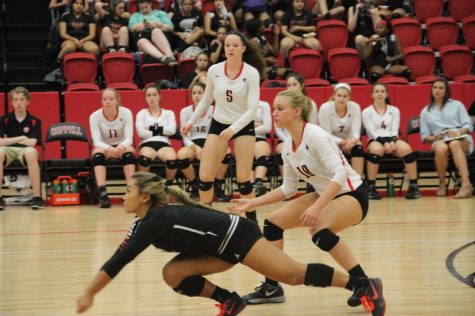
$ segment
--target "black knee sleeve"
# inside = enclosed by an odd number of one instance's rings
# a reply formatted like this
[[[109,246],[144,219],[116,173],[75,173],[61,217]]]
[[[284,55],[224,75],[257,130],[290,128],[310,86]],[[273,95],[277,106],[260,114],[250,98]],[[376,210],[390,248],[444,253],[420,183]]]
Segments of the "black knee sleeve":
[[[284,233],[283,229],[274,224],[267,219],[264,220],[263,234],[266,239],[270,241],[274,241],[283,239],[283,233]]]
[[[332,281],[334,272],[334,268],[331,267],[324,264],[307,264],[307,270],[305,274],[304,284],[308,286],[319,287],[325,287],[330,286]]]
[[[191,297],[198,296],[202,291],[204,287],[205,283],[205,278],[201,276],[191,276],[182,280],[179,285],[175,288],[173,290],[178,293],[184,295]]]
[[[381,76],[380,74],[376,73],[371,73],[370,76],[370,80],[372,83],[376,83]]]
[[[152,161],[150,158],[142,155],[140,155],[138,160],[138,164],[143,167],[149,167]]]
[[[416,161],[416,154],[413,152],[410,153],[403,157],[404,162],[409,164],[410,163],[411,163]]]
[[[258,166],[262,166],[267,168],[269,163],[269,158],[266,156],[261,156],[257,158],[255,163],[256,167]]]
[[[356,145],[351,148],[351,156],[354,157],[364,157],[363,145]]]
[[[318,247],[322,250],[327,252],[332,250],[335,247],[339,240],[339,236],[336,235],[328,229],[326,228],[317,232],[312,238],[312,242]]]
[[[178,160],[174,159],[175,160],[167,160],[166,163],[166,168],[170,169],[171,170],[177,169],[178,167]]]
[[[221,163],[224,164],[229,164],[231,160],[232,155],[230,154],[226,154]]]
[[[410,78],[412,74],[412,72],[410,68],[407,68],[400,74],[407,79],[411,79]]]
[[[97,153],[95,154],[94,154],[92,159],[93,165],[94,166],[104,166],[105,164],[105,155],[102,153]]]
[[[207,191],[211,190],[213,186],[213,182],[205,182],[201,180],[199,180],[199,190],[202,191]]]
[[[125,165],[135,164],[136,163],[136,159],[135,155],[131,152],[127,152],[122,155],[122,164]]]
[[[374,154],[369,154],[367,158],[371,163],[375,164],[379,164],[381,157],[381,156]]]
[[[190,166],[191,162],[190,162],[189,158],[184,158],[186,159],[179,159],[178,162],[178,167],[181,169],[186,169]]]
[[[283,160],[281,154],[277,154],[276,156],[275,154],[275,160],[278,165],[283,165]]]
[[[246,195],[250,194],[253,190],[253,187],[250,181],[245,181],[247,182],[238,182],[238,189],[241,195]]]

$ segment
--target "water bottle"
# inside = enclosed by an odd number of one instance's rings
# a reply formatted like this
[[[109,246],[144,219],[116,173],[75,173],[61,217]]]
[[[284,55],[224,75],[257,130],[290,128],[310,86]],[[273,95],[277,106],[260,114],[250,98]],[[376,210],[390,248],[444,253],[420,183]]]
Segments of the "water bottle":
[[[71,193],[77,193],[78,191],[78,183],[77,179],[75,179],[73,178],[70,183],[71,187]]]
[[[67,179],[63,179],[61,182],[61,190],[63,194],[71,193],[70,192],[70,188],[69,181]]]
[[[388,173],[387,176],[387,197],[393,197],[394,195],[394,177],[392,173]]]
[[[56,179],[52,182],[52,192],[55,194],[59,194],[61,191],[60,181]]]

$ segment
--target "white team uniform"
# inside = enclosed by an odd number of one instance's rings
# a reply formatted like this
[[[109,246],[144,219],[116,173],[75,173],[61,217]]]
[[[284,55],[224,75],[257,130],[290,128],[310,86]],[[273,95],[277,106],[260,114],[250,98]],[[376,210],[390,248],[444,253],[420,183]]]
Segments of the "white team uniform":
[[[380,115],[372,105],[363,110],[362,115],[363,124],[366,130],[369,139],[375,140],[379,137],[389,137],[398,136],[400,121],[400,112],[398,108],[391,105],[387,105],[384,113]]]
[[[189,134],[183,137],[184,145],[188,147],[194,145],[193,140],[200,139],[206,139],[208,133],[212,118],[214,107],[209,107],[205,115],[198,119],[191,130]],[[180,122],[183,124],[188,122],[193,113],[193,106],[189,105],[180,111]]]
[[[317,124],[318,122],[318,111],[316,103],[312,100],[310,99],[312,106],[312,110],[311,115],[308,119],[308,122],[313,124]]]
[[[218,122],[222,124],[230,125],[230,129],[236,134],[244,127],[250,123],[255,117],[259,101],[260,87],[260,79],[258,71],[253,67],[247,63],[243,63],[243,67],[240,73],[234,80],[229,79],[225,73],[225,68],[226,62],[221,62],[210,67],[208,71],[205,93],[188,123],[194,125],[199,118],[205,113],[207,108],[211,105],[214,99],[216,104],[213,118]]]
[[[256,139],[257,138],[265,139],[267,138],[267,134],[271,132],[272,128],[272,118],[270,104],[264,101],[259,101],[257,112],[256,116],[254,121],[262,123],[263,124],[255,128]]]
[[[347,112],[343,117],[339,117],[336,111],[336,106],[334,101],[330,101],[323,104],[320,109],[319,116],[319,125],[325,130],[332,135],[333,139],[339,144],[344,140],[355,138],[359,140],[361,132],[361,110],[358,103],[351,101],[347,102]]]
[[[352,168],[347,161],[337,145],[329,134],[319,126],[312,124],[306,124],[304,130],[301,141],[297,148],[293,148],[292,137],[287,138],[284,142],[282,157],[284,164],[283,182],[280,188],[287,198],[291,197],[297,191],[299,178],[312,185],[318,194],[322,195],[330,181],[338,183],[341,187],[339,194],[345,193],[356,190],[362,183],[361,177]]]
[[[290,133],[284,128],[280,128],[276,127],[275,130],[275,134],[281,142],[283,142],[288,138],[290,137]]]
[[[111,146],[122,145],[126,147],[133,145],[133,116],[131,111],[123,106],[118,106],[118,116],[112,121],[107,120],[103,113],[103,109],[102,108],[92,113],[89,118],[90,129],[94,147],[106,150]]]
[[[149,142],[164,142],[170,144],[169,137],[175,134],[177,126],[175,116],[173,111],[164,109],[161,109],[160,115],[157,117],[153,116],[148,109],[141,109],[137,114],[135,123],[136,127],[137,133],[140,139],[140,145]],[[163,127],[163,135],[153,136],[153,132],[149,130],[150,126],[159,126]]]

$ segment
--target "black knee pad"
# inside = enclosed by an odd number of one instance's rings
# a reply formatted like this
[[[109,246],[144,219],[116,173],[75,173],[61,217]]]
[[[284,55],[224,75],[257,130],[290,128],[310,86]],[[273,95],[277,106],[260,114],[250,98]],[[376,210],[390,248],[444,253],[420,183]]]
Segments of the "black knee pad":
[[[371,163],[375,164],[379,164],[381,157],[381,156],[374,154],[369,154],[367,158]]]
[[[372,83],[376,83],[381,76],[380,74],[376,73],[371,73],[370,76],[370,80]]]
[[[228,164],[232,161],[231,160],[232,155],[230,154],[226,154],[221,163],[224,164]]]
[[[142,155],[140,155],[138,161],[139,165],[143,167],[149,167],[152,161],[150,158]]]
[[[264,220],[263,234],[266,239],[270,241],[274,241],[283,239],[283,236],[284,230],[271,222],[267,219]]]
[[[256,167],[259,166],[268,167],[269,158],[266,156],[261,156],[257,158],[255,163]]]
[[[94,154],[92,159],[93,165],[94,166],[104,166],[105,164],[105,155],[102,153],[97,153],[95,154]]]
[[[250,181],[245,181],[247,182],[238,182],[238,189],[241,195],[246,195],[250,194],[253,190],[253,187]]]
[[[127,152],[122,155],[122,161],[123,165],[135,164],[136,163],[136,159],[135,155],[131,152]]]
[[[212,189],[213,187],[213,182],[205,182],[201,180],[199,180],[199,190],[202,191],[208,191]]]
[[[204,277],[200,276],[191,276],[182,280],[179,285],[175,288],[173,290],[178,293],[184,295],[191,297],[193,297],[197,296],[201,293],[203,289],[205,284],[205,280]]]
[[[170,169],[171,170],[177,169],[178,167],[178,160],[174,159],[175,160],[167,160],[166,163],[166,168]]]
[[[403,157],[403,159],[405,163],[411,163],[416,161],[416,154],[413,152],[410,153]]]
[[[336,235],[328,229],[326,228],[317,232],[312,238],[312,242],[318,247],[324,251],[330,251],[335,247],[339,240],[339,236]]]
[[[330,286],[332,281],[334,272],[334,268],[331,267],[324,264],[308,264],[306,274],[305,272],[304,284],[308,286],[317,287],[325,287]]]
[[[275,154],[275,160],[278,165],[283,165],[283,160],[281,154],[277,154],[276,156]]]
[[[364,153],[363,146],[361,145],[356,145],[351,148],[351,156],[354,157],[364,157]]]
[[[401,75],[407,79],[411,79],[410,78],[412,74],[412,72],[410,68],[408,68],[404,70],[401,74]]]
[[[181,169],[185,169],[189,167],[191,163],[189,159],[190,158],[187,158],[183,159],[179,159],[178,162],[178,167]]]

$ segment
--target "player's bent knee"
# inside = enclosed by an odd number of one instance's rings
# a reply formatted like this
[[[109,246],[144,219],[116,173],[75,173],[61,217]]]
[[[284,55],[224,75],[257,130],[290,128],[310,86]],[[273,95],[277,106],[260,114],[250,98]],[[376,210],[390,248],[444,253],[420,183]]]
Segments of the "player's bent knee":
[[[241,195],[247,195],[253,192],[253,187],[250,181],[245,181],[247,182],[238,182],[238,189]]]
[[[173,289],[177,293],[191,297],[197,296],[200,295],[204,287],[205,283],[205,279],[201,276],[189,276],[191,277],[187,277],[181,281],[179,285]]]
[[[313,243],[322,250],[328,252],[332,250],[337,244],[339,241],[339,236],[330,231],[328,228],[324,228],[313,235],[312,240]]]
[[[270,241],[274,241],[283,239],[283,236],[284,230],[271,222],[267,219],[264,220],[263,234],[266,239]]]

